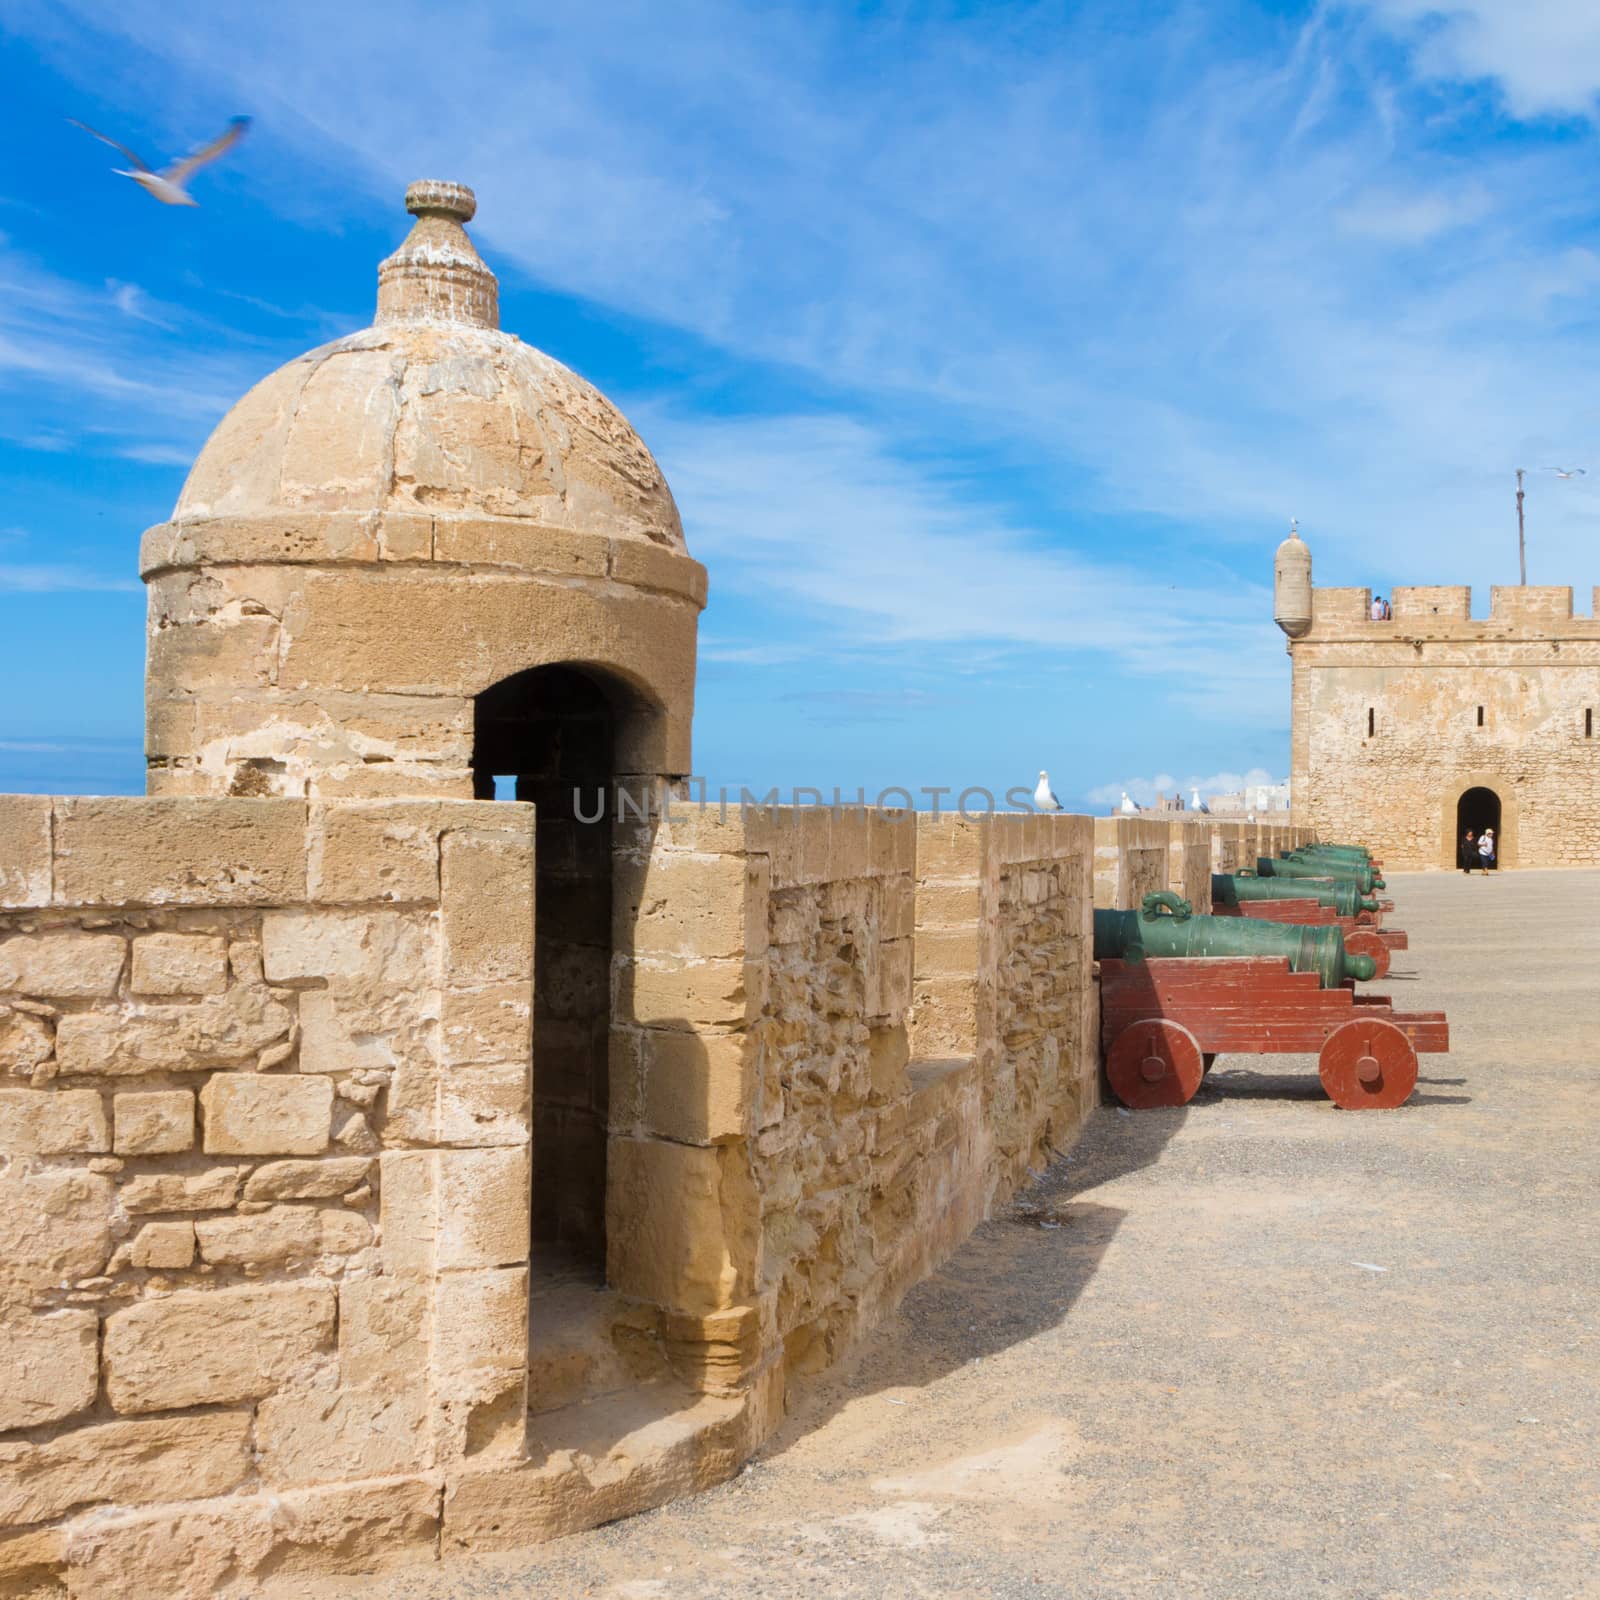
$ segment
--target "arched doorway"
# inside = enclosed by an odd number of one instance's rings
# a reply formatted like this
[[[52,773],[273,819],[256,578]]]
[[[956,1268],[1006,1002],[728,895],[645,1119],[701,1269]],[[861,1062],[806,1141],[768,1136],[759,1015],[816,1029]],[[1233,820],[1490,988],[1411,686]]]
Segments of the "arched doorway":
[[[593,675],[572,666],[552,665],[528,669],[491,686],[476,697],[472,767],[477,798],[513,798],[535,804],[535,975],[532,1077],[532,1256],[535,1272],[602,1278],[604,1271],[612,893],[611,836],[615,717],[607,692]]]
[[[1503,850],[1502,805],[1499,795],[1491,788],[1479,786],[1466,789],[1458,799],[1455,834],[1458,851],[1467,831],[1471,829],[1475,840],[1480,838],[1485,828],[1493,829],[1496,840],[1497,867]]]

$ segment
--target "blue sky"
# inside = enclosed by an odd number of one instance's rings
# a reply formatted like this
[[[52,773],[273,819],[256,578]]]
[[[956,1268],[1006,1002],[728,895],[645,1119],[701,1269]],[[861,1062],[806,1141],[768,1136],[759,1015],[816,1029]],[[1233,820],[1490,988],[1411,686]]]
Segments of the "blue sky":
[[[714,596],[702,624],[695,765],[716,783],[1012,785],[1046,766],[1068,804],[1287,765],[1287,663],[1270,615],[1270,553],[1297,514],[1324,583],[1472,582],[1516,581],[1512,468],[1586,464],[1589,479],[1529,481],[1530,581],[1600,581],[1600,186],[1595,182],[1600,10],[1588,0],[1032,5],[541,4],[281,3],[269,7],[9,0],[0,14],[0,123],[12,151],[0,207],[0,789],[138,791],[143,643],[137,536],[171,510],[188,463],[231,400],[286,358],[370,321],[377,263],[404,234],[403,185],[418,175],[469,181],[479,193],[478,245],[502,279],[502,323],[591,378],[622,405],[663,463]],[[89,120],[152,159],[188,149],[242,111],[257,119],[247,142],[196,180],[197,210],[165,209],[110,171],[117,157],[63,120]]]

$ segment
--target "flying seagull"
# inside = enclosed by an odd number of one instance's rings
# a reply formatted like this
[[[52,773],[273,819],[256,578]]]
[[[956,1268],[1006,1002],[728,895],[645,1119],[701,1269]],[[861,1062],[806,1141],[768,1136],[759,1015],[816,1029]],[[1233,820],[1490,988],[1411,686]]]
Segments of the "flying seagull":
[[[1579,476],[1586,475],[1586,469],[1581,468],[1565,469],[1558,467],[1548,467],[1543,469],[1565,479],[1569,479]]]
[[[1061,802],[1051,789],[1046,771],[1040,770],[1039,780],[1033,796],[1034,804],[1038,810],[1045,812],[1058,812],[1064,809]]]
[[[189,194],[185,186],[194,173],[222,155],[243,137],[251,122],[249,117],[239,116],[231,119],[229,127],[215,139],[159,172],[153,169],[129,148],[77,119],[68,119],[76,126],[119,151],[132,162],[134,170],[113,169],[117,174],[129,177],[162,204],[192,206],[199,204]]]

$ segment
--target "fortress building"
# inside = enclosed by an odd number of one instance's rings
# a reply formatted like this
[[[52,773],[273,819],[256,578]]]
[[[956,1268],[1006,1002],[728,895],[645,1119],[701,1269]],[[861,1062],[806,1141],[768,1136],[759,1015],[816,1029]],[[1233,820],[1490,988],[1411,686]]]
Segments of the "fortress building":
[[[1390,596],[1392,619],[1373,621],[1370,589],[1313,587],[1311,553],[1296,533],[1277,548],[1274,617],[1287,636],[1292,666],[1292,819],[1326,838],[1365,842],[1393,869],[1454,867],[1463,831],[1494,827],[1504,868],[1600,864],[1600,589],[1592,616],[1574,616],[1571,587],[1494,586],[1488,618],[1474,619],[1467,586],[1399,587]]]
[[[0,1594],[217,1600],[300,1578],[531,1542],[603,1523],[730,1476],[777,1424],[789,1383],[837,1358],[1081,1126],[1099,1084],[1091,912],[1173,885],[1206,908],[1212,874],[1305,836],[1285,824],[704,805],[686,801],[697,625],[706,587],[657,464],[616,408],[572,372],[498,328],[496,281],[467,237],[471,191],[427,182],[411,187],[412,234],[379,271],[377,321],[268,375],[222,420],[141,559],[149,590],[147,797],[0,796]]]

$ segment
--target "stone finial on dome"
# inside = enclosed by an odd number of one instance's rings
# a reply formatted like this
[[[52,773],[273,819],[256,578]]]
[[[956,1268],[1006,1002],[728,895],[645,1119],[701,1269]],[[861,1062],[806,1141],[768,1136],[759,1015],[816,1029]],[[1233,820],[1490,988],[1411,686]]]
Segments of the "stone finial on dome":
[[[477,253],[463,226],[476,212],[475,194],[468,186],[436,180],[420,180],[408,186],[404,203],[417,220],[401,247],[380,265],[376,325],[399,323],[454,323],[498,329],[498,281]]]

